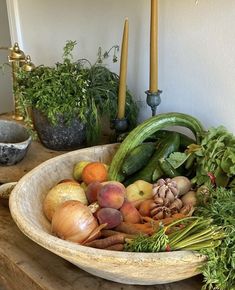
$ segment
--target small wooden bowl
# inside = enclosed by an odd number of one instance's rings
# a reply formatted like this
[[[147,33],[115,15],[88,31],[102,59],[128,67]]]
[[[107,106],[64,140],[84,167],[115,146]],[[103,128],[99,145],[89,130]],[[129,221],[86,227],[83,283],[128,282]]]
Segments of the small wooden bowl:
[[[80,268],[94,275],[113,281],[128,284],[150,285],[167,283],[182,280],[196,275],[200,273],[199,267],[205,263],[206,257],[190,251],[181,251],[157,253],[145,253],[117,252],[113,251],[96,249],[83,246],[57,238],[50,233],[50,224],[43,214],[42,207],[43,201],[49,189],[62,179],[71,178],[74,164],[81,160],[100,161],[109,163],[117,148],[118,144],[110,144],[112,145],[97,146],[70,152],[51,159],[43,163],[28,173],[21,179],[13,190],[10,197],[10,210],[13,218],[22,232],[31,239],[43,247],[69,261]]]

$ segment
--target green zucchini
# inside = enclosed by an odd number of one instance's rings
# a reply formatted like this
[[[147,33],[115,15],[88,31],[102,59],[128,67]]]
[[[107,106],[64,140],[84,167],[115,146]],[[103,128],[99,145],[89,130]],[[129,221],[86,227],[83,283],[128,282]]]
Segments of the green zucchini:
[[[204,130],[202,125],[197,119],[192,116],[185,114],[181,113],[177,113],[171,112],[173,113],[166,113],[157,115],[150,118],[145,121],[132,130],[129,134],[124,140],[115,154],[110,165],[109,170],[109,180],[115,180],[119,181],[119,178],[123,161],[127,154],[135,147],[142,143],[146,138],[150,136],[155,132],[161,129],[171,126],[182,126],[186,127],[191,130],[195,137],[197,143],[200,143],[201,134],[202,134]]]
[[[177,170],[173,168],[169,162],[164,158],[160,158],[159,161],[160,168],[161,168],[164,173],[164,176],[171,178],[182,175],[177,171]]]
[[[127,176],[128,176],[136,172],[146,165],[149,160],[153,154],[155,150],[156,146],[154,143],[142,143],[133,149],[125,158],[122,165],[122,173],[123,173]]]
[[[178,150],[180,143],[180,138],[179,133],[175,132],[171,132],[171,134],[166,137],[167,138],[162,139],[160,143],[159,142],[158,147],[148,163],[143,169],[139,171],[135,174],[125,181],[125,185],[132,183],[137,180],[141,179],[151,183],[162,176],[164,173],[161,169],[158,163],[160,158],[164,158],[168,156],[173,152],[177,150]],[[153,179],[153,174],[154,176],[154,180]]]

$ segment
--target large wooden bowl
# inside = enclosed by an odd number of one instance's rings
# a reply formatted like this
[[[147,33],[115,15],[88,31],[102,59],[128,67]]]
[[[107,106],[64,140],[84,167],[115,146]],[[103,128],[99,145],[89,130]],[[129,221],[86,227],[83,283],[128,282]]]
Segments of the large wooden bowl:
[[[84,270],[94,275],[110,280],[121,283],[147,285],[168,283],[188,278],[200,273],[199,267],[205,262],[205,257],[195,252],[187,251],[181,251],[162,253],[141,253],[119,252],[95,249],[83,246],[57,238],[50,233],[50,224],[43,214],[42,205],[45,196],[50,188],[62,179],[71,178],[73,166],[78,161],[83,160],[100,161],[109,163],[118,146],[118,144],[113,145],[97,146],[70,152],[51,159],[43,163],[24,176],[17,184],[10,196],[10,210],[13,218],[22,232],[31,239],[43,247],[69,261]]]

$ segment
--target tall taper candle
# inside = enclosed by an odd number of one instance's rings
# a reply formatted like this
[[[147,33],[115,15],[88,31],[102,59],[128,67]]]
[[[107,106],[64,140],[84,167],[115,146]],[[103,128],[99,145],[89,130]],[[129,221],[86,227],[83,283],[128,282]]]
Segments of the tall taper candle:
[[[151,0],[151,11],[150,32],[150,79],[149,90],[152,94],[153,93],[158,91],[158,0]]]
[[[128,19],[125,19],[124,29],[123,32],[122,47],[121,51],[120,70],[120,75],[119,73],[120,80],[119,84],[118,103],[118,112],[117,116],[120,120],[121,119],[125,117],[125,112],[126,92],[126,81],[127,71],[128,51],[128,40],[129,28],[129,24]]]

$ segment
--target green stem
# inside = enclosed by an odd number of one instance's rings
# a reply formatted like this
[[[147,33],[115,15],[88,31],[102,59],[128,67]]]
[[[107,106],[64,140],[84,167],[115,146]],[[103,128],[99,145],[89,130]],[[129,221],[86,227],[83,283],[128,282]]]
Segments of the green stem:
[[[188,234],[189,235],[191,235],[197,233],[206,228],[210,226],[212,222],[212,220],[210,219],[206,220],[202,220],[193,228],[192,228]]]
[[[179,241],[184,237],[185,237],[190,230],[198,224],[199,220],[198,218],[197,220],[196,220],[187,226],[181,231],[180,230],[179,234],[174,237],[171,241],[171,245],[173,245]]]
[[[181,242],[180,242],[172,247],[172,244],[171,246],[174,250],[178,250],[191,245],[199,243],[210,240],[218,240],[223,238],[225,236],[222,233],[220,234],[213,235],[213,233],[209,233],[204,236],[202,236],[198,239],[194,239],[184,240]]]
[[[215,240],[209,240],[207,241],[198,243],[181,248],[181,250],[185,250],[196,251],[200,250],[204,248],[213,248],[218,247],[221,243],[221,241],[219,240],[213,241]]]
[[[196,239],[201,237],[204,236],[211,236],[212,232],[211,228],[204,230],[193,235],[191,235],[187,238],[183,239],[183,241],[180,241],[178,244],[183,243],[185,243],[196,240]],[[177,243],[178,242],[174,242],[172,243],[171,241],[171,245],[173,245],[177,244]]]

